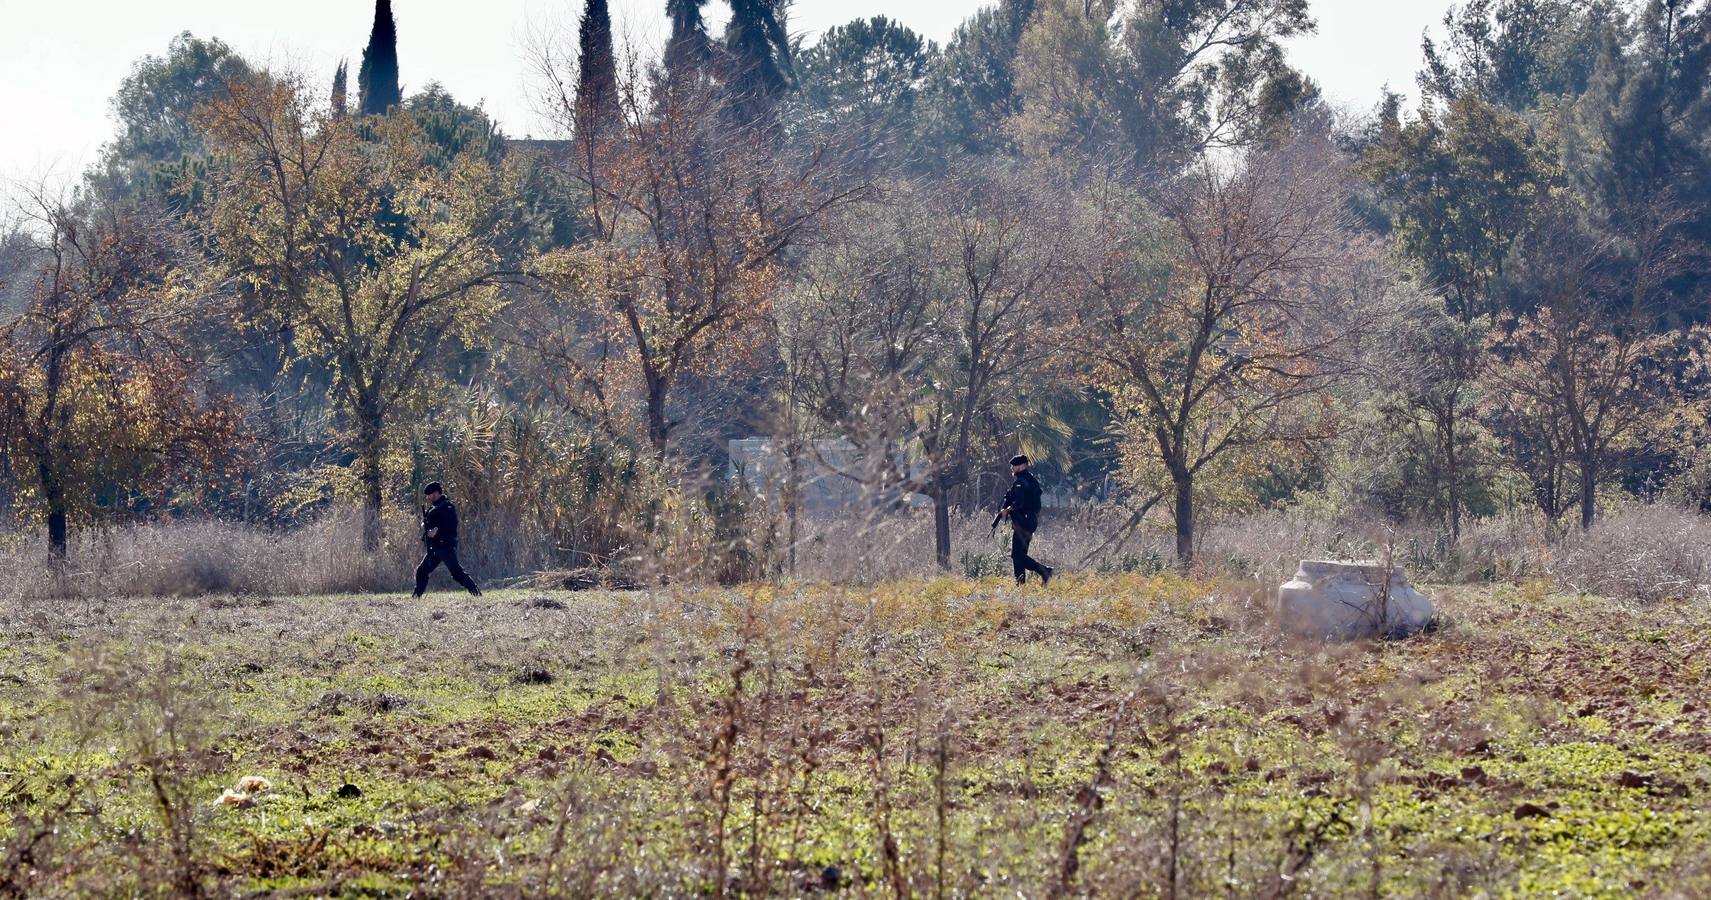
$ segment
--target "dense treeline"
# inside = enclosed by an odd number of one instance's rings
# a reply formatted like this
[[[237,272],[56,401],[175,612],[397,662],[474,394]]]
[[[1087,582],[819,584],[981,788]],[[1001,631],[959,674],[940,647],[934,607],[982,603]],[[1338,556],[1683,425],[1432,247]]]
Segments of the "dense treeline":
[[[886,17],[849,22],[803,48],[778,0],[732,0],[724,34],[710,33],[705,0],[670,0],[671,37],[658,58],[619,58],[605,0],[587,0],[578,32],[531,48],[561,140],[516,142],[436,85],[404,97],[391,5],[381,1],[351,106],[343,63],[332,78],[263,69],[188,33],[137,66],[113,101],[119,132],[73,196],[32,195],[1,237],[0,490],[10,526],[44,532],[51,555],[65,559],[69,530],[137,518],[216,517],[284,527],[341,502],[362,506],[371,548],[428,477],[443,479],[516,546],[523,569],[670,555],[717,558],[720,579],[762,575],[790,558],[803,479],[828,437],[849,441],[859,462],[840,471],[890,510],[916,494],[932,504],[939,563],[950,563],[952,520],[994,500],[989,467],[1019,449],[1033,454],[1052,489],[1174,526],[1178,560],[1191,560],[1204,518],[1289,503],[1432,523],[1453,537],[1469,520],[1526,507],[1549,525],[1588,526],[1621,493],[1711,504],[1706,415],[1706,249],[1711,238],[1711,18],[1702,2],[1475,0],[1446,14],[1441,41],[1426,40],[1415,107],[1393,95],[1367,114],[1331,109],[1283,51],[1286,39],[1315,27],[1305,0],[1004,0],[971,16],[942,48]],[[767,504],[725,477],[729,439],[767,435],[789,463]]]

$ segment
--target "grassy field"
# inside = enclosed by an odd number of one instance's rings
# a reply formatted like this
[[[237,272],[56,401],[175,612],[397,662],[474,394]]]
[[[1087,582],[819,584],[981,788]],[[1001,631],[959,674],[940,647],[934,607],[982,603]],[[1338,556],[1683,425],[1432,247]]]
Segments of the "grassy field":
[[[0,896],[224,895],[467,896],[762,894],[1236,896],[1711,895],[1711,607],[1702,602],[1635,605],[1526,587],[1435,588],[1444,627],[1406,642],[1326,646],[1275,637],[1259,587],[1165,575],[1062,578],[1049,593],[987,581],[911,581],[869,588],[785,587],[627,594],[492,592],[486,598],[353,596],[34,603],[0,611]],[[219,802],[245,775],[266,778],[271,787]]]

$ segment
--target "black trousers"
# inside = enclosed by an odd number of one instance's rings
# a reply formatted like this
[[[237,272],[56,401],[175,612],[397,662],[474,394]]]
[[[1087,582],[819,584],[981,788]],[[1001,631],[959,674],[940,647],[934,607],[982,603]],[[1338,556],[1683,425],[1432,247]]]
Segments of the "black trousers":
[[[1020,583],[1024,582],[1026,572],[1031,571],[1043,575],[1048,569],[1027,555],[1033,532],[1013,527],[1011,553],[1015,578]]]
[[[478,584],[462,568],[457,557],[455,547],[429,547],[415,574],[415,595],[419,596],[424,593],[431,574],[442,562],[453,579],[473,594],[479,593]]]

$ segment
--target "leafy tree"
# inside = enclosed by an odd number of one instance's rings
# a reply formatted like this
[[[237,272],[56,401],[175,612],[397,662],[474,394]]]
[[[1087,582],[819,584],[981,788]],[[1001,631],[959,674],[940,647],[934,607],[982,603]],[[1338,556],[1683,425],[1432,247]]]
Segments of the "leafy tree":
[[[1316,89],[1285,63],[1282,41],[1315,28],[1304,0],[1149,0],[1121,8],[1112,0],[1088,3],[1053,0],[1040,3],[1021,41],[1015,65],[1021,102],[1020,130],[1030,151],[1049,157],[1069,152],[1169,176],[1207,150],[1242,146],[1273,133],[1294,113],[1294,104],[1316,97]]]
[[[1416,120],[1403,125],[1394,99],[1386,106],[1379,142],[1368,150],[1362,167],[1378,186],[1402,249],[1420,262],[1432,284],[1446,296],[1450,310],[1464,322],[1495,312],[1492,285],[1502,275],[1510,247],[1529,221],[1535,201],[1551,182],[1551,169],[1533,130],[1512,114],[1473,95],[1454,99],[1442,119],[1429,108]]]
[[[374,21],[368,43],[364,50],[358,77],[360,115],[382,115],[402,101],[397,50],[397,33],[390,0],[377,0]]]
[[[893,166],[906,159],[914,146],[918,100],[928,68],[936,53],[935,46],[910,29],[881,15],[830,28],[819,42],[799,55],[799,101],[802,113],[815,128],[836,128],[861,140],[871,150],[866,156]]]
[[[1015,88],[1014,61],[1021,36],[1035,5],[1035,0],[1000,0],[997,4],[985,7],[959,25],[945,49],[930,68],[923,94],[922,126],[927,144],[972,154],[985,154],[1013,149],[1010,122],[1022,107]]]
[[[23,506],[45,523],[47,548],[57,565],[66,559],[70,526],[90,524],[118,506],[166,493],[179,474],[207,470],[238,445],[234,419],[223,399],[200,379],[199,357],[185,337],[211,313],[191,242],[172,217],[113,204],[83,215],[40,195],[33,202],[35,244],[27,250],[22,276],[31,286],[25,307],[0,319],[0,443],[16,476],[24,481]]]
[[[458,102],[437,80],[405,101],[402,107],[416,123],[429,146],[425,162],[437,168],[446,169],[459,157],[466,154],[479,157],[491,165],[496,165],[505,157],[507,144],[496,123],[480,107],[469,107]],[[372,138],[372,127],[359,124],[357,133]]]
[[[111,103],[117,126],[115,138],[103,147],[100,159],[87,177],[96,195],[120,197],[142,195],[154,198],[166,196],[181,175],[204,160],[206,151],[202,137],[194,125],[193,114],[197,107],[225,95],[228,83],[257,77],[249,65],[219,39],[202,40],[185,31],[171,41],[166,56],[147,56],[140,60],[121,84]]]
[[[1590,87],[1573,106],[1563,140],[1563,161],[1569,178],[1599,232],[1615,251],[1609,263],[1622,269],[1635,306],[1654,301],[1667,304],[1659,311],[1678,318],[1701,319],[1697,301],[1711,228],[1711,146],[1705,139],[1711,118],[1711,16],[1686,2],[1656,0],[1645,5],[1635,46],[1625,52],[1607,44]],[[1658,290],[1661,296],[1640,298]]]
[[[1490,323],[1483,317],[1468,323],[1449,313],[1440,302],[1408,296],[1409,305],[1383,331],[1371,375],[1380,392],[1377,408],[1382,430],[1393,439],[1395,459],[1403,465],[1397,476],[1379,490],[1393,514],[1429,514],[1457,538],[1469,508],[1489,508],[1484,496],[1488,481],[1480,423],[1481,381],[1489,360],[1485,345]]]
[[[669,82],[675,84],[692,84],[696,82],[712,59],[713,49],[707,30],[702,10],[707,0],[667,0],[667,15],[671,24],[670,36],[664,53],[663,64]]]
[[[218,243],[225,271],[246,283],[259,299],[265,326],[290,333],[293,353],[332,372],[332,397],[349,428],[345,444],[354,453],[369,524],[366,537],[371,546],[377,543],[388,429],[434,377],[439,354],[448,347],[482,345],[502,304],[496,285],[504,277],[490,242],[501,219],[500,191],[493,168],[475,152],[458,152],[443,169],[428,162],[434,149],[411,116],[395,114],[363,121],[372,136],[364,140],[355,121],[319,112],[298,84],[284,82],[240,90],[208,110],[205,121],[210,141],[220,158],[207,227]]]
[[[1417,78],[1428,101],[1446,103],[1472,95],[1516,113],[1530,110],[1542,95],[1576,96],[1586,87],[1601,42],[1620,22],[1620,6],[1607,0],[1472,0],[1461,7],[1451,7],[1442,19],[1448,42],[1441,48],[1428,34],[1421,43],[1425,66]]]

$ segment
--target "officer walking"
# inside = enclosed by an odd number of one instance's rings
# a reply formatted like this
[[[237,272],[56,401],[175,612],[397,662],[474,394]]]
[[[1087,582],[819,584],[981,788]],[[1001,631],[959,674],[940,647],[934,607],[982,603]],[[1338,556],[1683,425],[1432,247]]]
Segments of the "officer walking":
[[[1037,479],[1028,471],[1030,461],[1026,455],[1018,455],[1009,460],[1015,479],[1006,496],[1000,516],[1009,519],[1013,530],[1011,552],[1015,578],[1019,585],[1025,583],[1028,570],[1038,573],[1042,586],[1048,585],[1054,574],[1054,569],[1042,565],[1028,555],[1029,545],[1038,525],[1042,491]]]
[[[422,539],[427,552],[415,573],[414,597],[420,598],[425,591],[431,573],[443,562],[451,577],[475,596],[481,596],[482,592],[473,578],[466,573],[459,563],[456,553],[458,538],[458,519],[455,506],[444,494],[440,482],[431,482],[424,489],[424,496],[430,505],[423,510]]]

